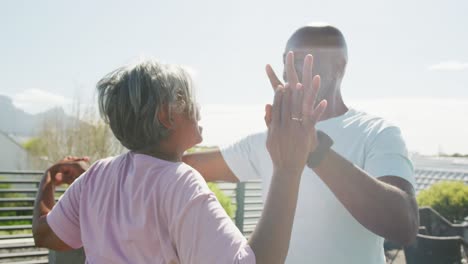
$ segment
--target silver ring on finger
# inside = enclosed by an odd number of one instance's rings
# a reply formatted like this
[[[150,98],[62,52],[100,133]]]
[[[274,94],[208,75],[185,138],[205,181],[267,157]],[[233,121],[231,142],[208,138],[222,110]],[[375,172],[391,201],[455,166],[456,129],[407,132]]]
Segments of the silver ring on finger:
[[[291,120],[301,122],[303,122],[303,118],[301,117],[291,117]]]

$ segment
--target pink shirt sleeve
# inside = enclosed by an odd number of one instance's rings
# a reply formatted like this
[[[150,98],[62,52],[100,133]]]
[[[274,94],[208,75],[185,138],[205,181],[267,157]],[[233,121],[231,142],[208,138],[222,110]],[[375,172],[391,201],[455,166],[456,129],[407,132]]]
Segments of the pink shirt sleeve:
[[[197,172],[192,170],[187,173],[176,181],[172,194],[165,205],[168,213],[167,218],[169,225],[169,234],[178,256],[180,263],[255,263],[255,256],[246,239],[241,233],[219,203],[215,196],[209,189],[203,178]]]
[[[61,197],[60,199],[47,216],[47,223],[56,235],[64,242],[71,247],[75,249],[82,247],[82,245],[79,218],[80,200],[80,196],[84,174],[74,181]]]

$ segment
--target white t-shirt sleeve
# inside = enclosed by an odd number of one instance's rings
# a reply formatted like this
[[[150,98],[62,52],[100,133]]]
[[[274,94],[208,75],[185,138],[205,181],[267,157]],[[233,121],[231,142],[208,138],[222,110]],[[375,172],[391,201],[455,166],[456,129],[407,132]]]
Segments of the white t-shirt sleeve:
[[[270,159],[269,153],[266,149],[266,132],[259,133],[248,136],[230,145],[221,147],[221,153],[226,163],[232,171],[241,182],[261,178],[260,167],[261,159]]]
[[[399,128],[391,126],[393,127],[387,127],[378,134],[373,142],[369,145],[366,153],[364,170],[374,177],[391,176],[397,176],[406,180],[415,186],[415,182],[413,172],[414,171],[412,163],[409,158],[407,149]]]
[[[178,179],[174,189],[171,188],[170,196],[166,198],[165,205],[167,218],[169,222],[169,232],[171,240],[176,249],[177,255],[180,263],[218,263],[229,264],[236,263],[255,264],[255,258],[254,252],[248,244],[246,239],[237,228],[234,223],[226,213],[215,196],[208,188],[201,175],[194,171],[187,171],[183,176]]]

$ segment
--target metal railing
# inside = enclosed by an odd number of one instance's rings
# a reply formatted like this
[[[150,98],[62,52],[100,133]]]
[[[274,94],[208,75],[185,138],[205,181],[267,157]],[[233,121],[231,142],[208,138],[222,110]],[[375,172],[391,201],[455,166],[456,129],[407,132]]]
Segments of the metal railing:
[[[31,171],[2,171],[0,174],[0,263],[48,263],[47,257],[49,252],[48,250],[35,247],[33,242],[31,229],[32,215],[34,201],[40,179],[43,172]]]
[[[47,258],[49,250],[35,247],[32,236],[32,215],[35,198],[40,180],[43,174],[43,171],[0,171],[0,263],[49,263]],[[261,181],[253,181],[249,182],[236,184],[232,183],[217,183],[219,188],[230,198],[232,203],[236,205],[237,209],[234,219],[235,223],[245,236],[249,237],[254,228],[257,223],[263,208],[261,185]],[[64,192],[64,188],[57,189],[56,198]]]
[[[35,248],[31,232],[32,211],[37,190],[43,172],[39,171],[0,171],[0,263],[48,263],[47,255],[50,253],[45,249]],[[237,208],[234,219],[236,225],[246,237],[249,237],[253,231],[261,215],[263,209],[262,190],[261,180],[235,184],[221,182],[217,183],[219,188],[230,198],[232,203],[236,205]],[[441,180],[459,180],[459,178],[447,177],[442,176],[432,179],[433,170],[420,168],[415,173],[416,180],[418,184],[427,181],[426,179],[431,178],[429,185]],[[56,198],[66,190],[63,188],[58,189]],[[467,182],[467,177],[462,177],[463,181]]]
[[[234,184],[235,183],[223,183],[221,182],[217,183],[220,189],[231,198],[231,202],[236,205],[236,213],[234,219],[236,225],[243,234],[247,237],[252,233],[260,217],[263,207],[261,181],[257,180],[255,181],[251,181]]]

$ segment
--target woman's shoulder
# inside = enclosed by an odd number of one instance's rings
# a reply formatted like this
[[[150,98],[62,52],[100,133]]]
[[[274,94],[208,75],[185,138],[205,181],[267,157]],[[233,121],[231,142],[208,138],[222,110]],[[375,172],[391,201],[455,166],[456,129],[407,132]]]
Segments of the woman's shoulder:
[[[209,189],[206,182],[200,173],[195,169],[186,163],[181,162],[177,165],[176,170],[176,181],[174,181],[178,184],[181,184],[183,188],[186,188],[193,189],[193,188],[201,190],[208,190],[209,192]]]
[[[189,205],[204,198],[213,195],[207,184],[200,173],[187,164],[181,162],[181,163],[176,164],[159,176],[163,176],[159,180],[156,193],[159,198],[158,200],[163,202],[164,206],[161,208],[167,208],[168,212],[172,212],[175,210],[184,208]]]

